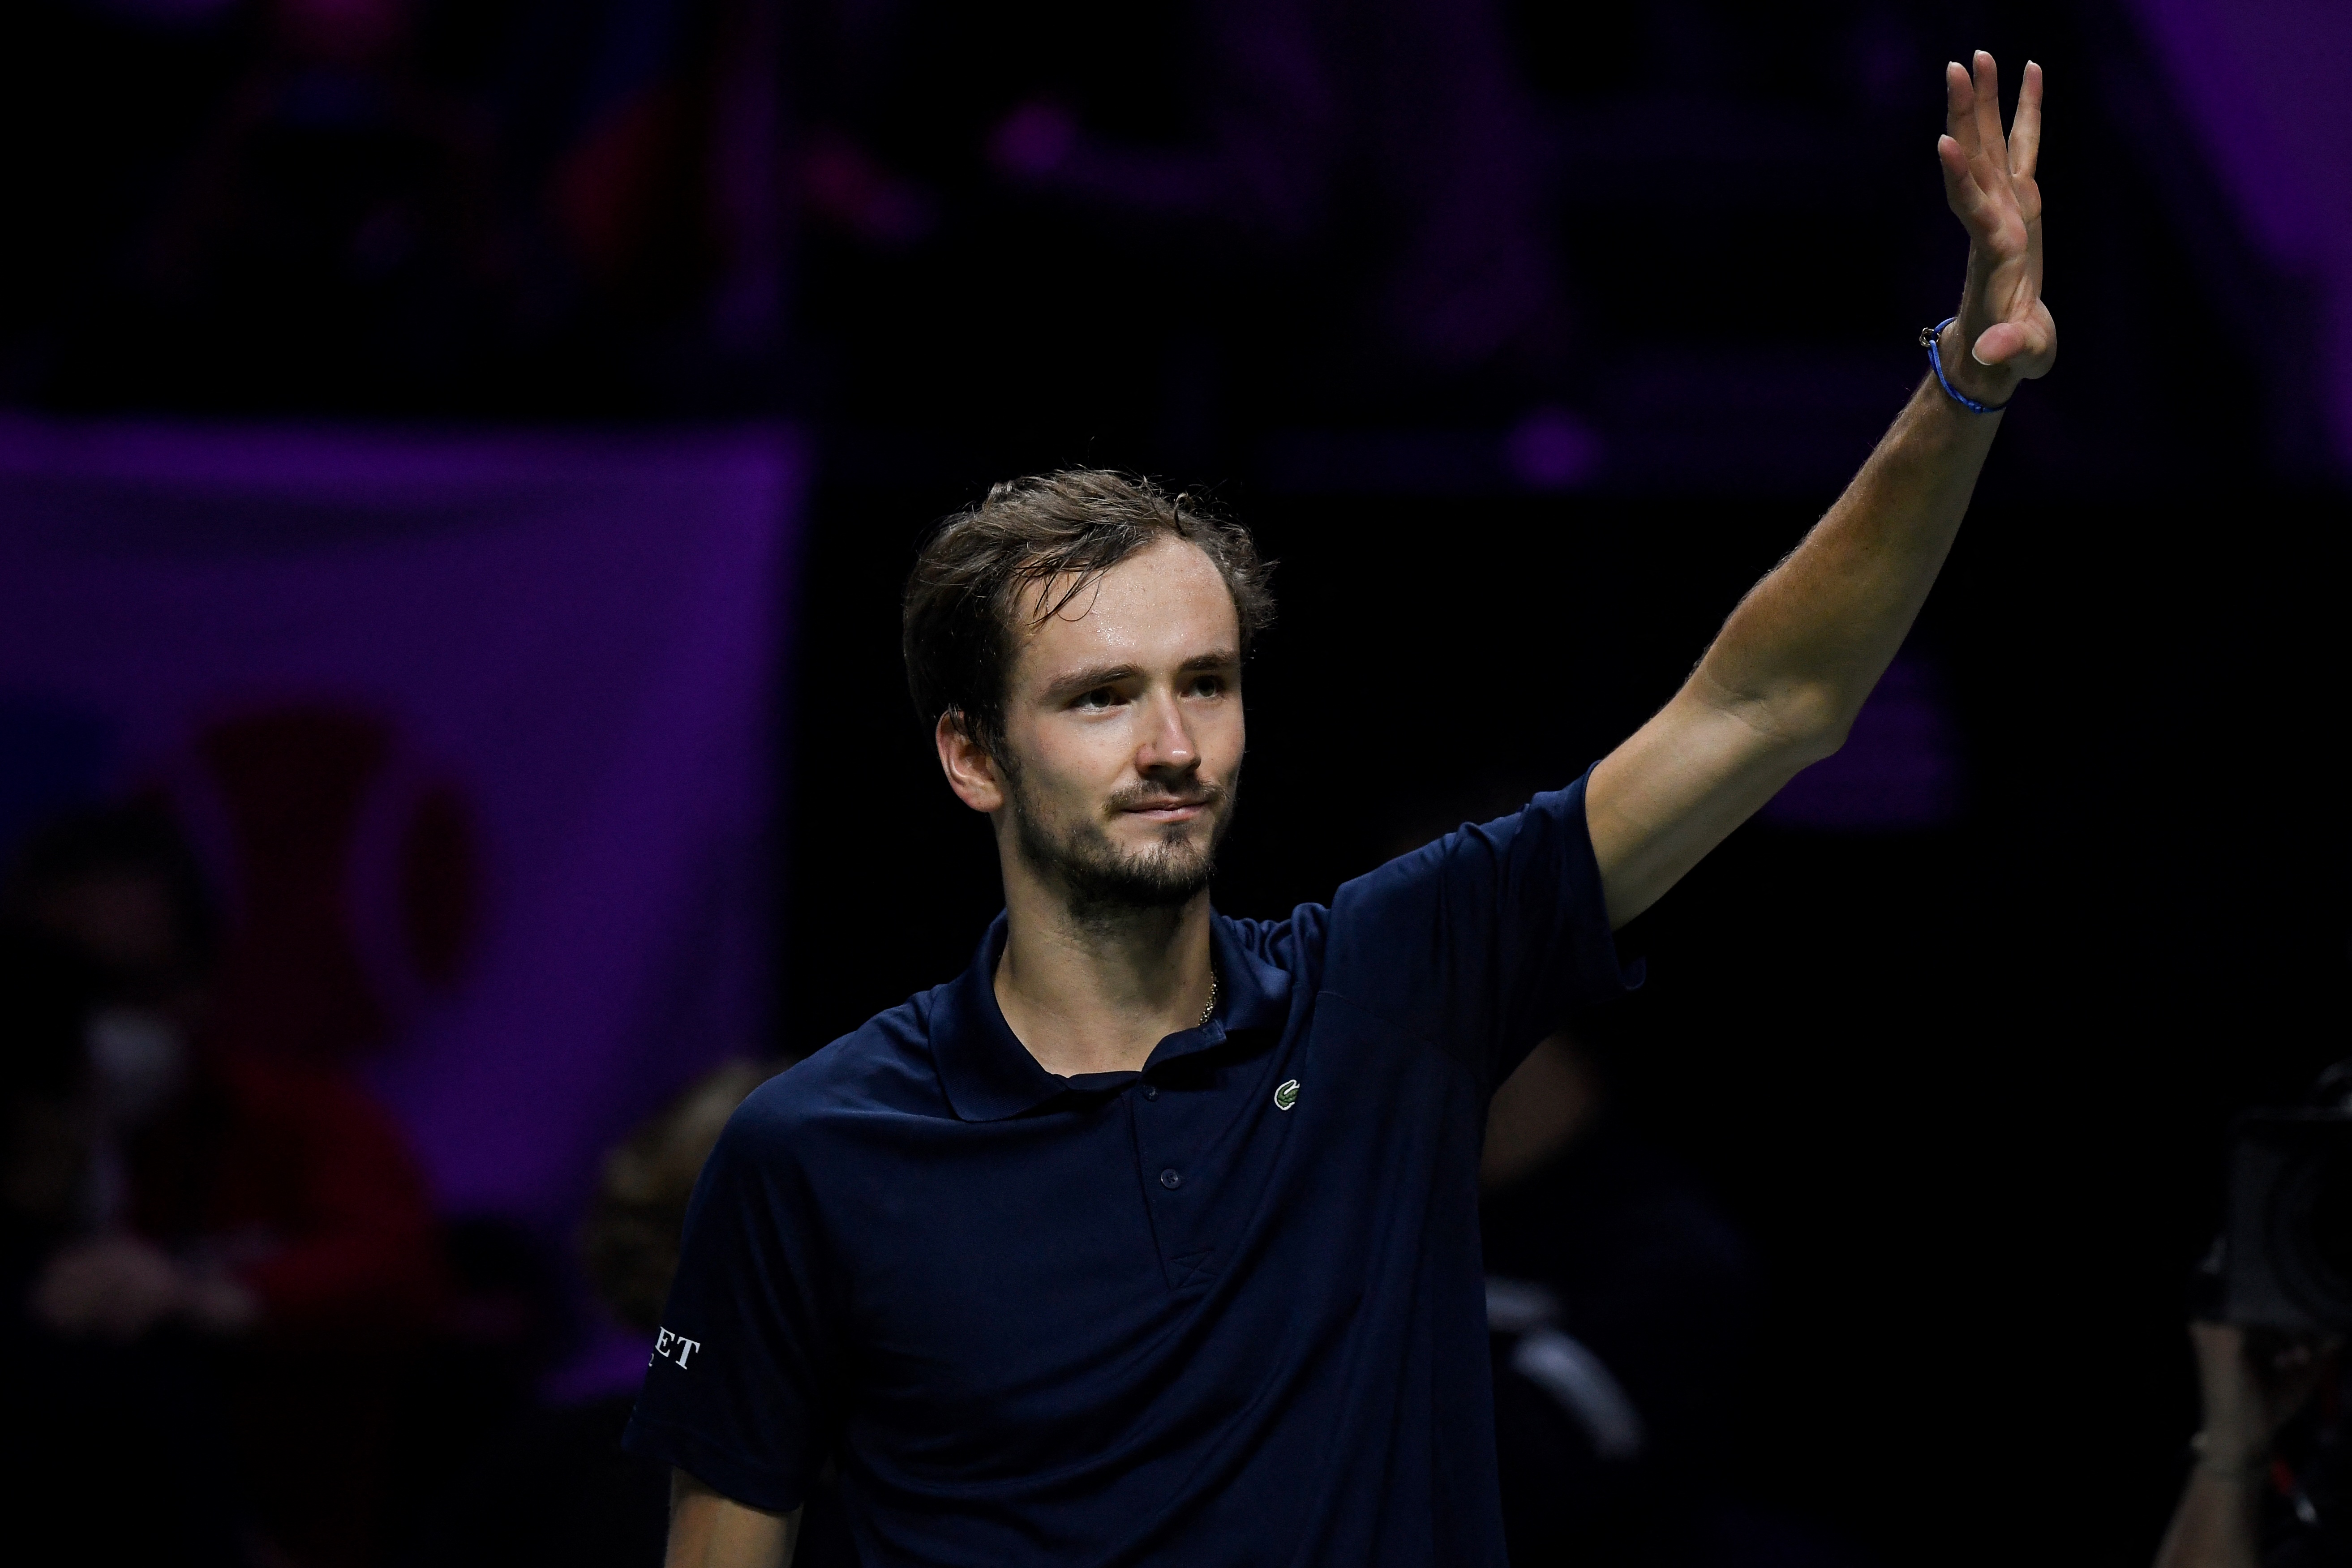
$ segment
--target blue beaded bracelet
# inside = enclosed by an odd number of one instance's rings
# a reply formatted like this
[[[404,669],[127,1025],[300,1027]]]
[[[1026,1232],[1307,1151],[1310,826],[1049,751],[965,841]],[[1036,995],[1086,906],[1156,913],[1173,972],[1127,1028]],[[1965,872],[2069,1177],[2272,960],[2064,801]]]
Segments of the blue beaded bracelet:
[[[1955,316],[1934,327],[1922,329],[1918,340],[1927,352],[1934,373],[1943,390],[1954,400],[1973,413],[1990,413],[2003,411],[2013,398],[1998,404],[1988,404],[1972,398],[1956,389],[1947,376],[1940,361],[1939,341],[1941,332],[1955,320]]]

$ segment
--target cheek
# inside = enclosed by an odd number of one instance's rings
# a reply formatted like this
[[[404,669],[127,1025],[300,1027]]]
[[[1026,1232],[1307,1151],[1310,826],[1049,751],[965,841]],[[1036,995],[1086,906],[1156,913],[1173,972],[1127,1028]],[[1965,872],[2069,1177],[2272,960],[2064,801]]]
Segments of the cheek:
[[[1237,704],[1228,713],[1222,715],[1202,728],[1199,735],[1204,762],[1211,770],[1217,773],[1229,772],[1238,768],[1245,751],[1245,724],[1242,711]]]
[[[1067,723],[1050,719],[1034,728],[1018,742],[1024,789],[1035,800],[1091,800],[1118,786],[1133,753],[1133,740],[1126,726],[1117,723]]]

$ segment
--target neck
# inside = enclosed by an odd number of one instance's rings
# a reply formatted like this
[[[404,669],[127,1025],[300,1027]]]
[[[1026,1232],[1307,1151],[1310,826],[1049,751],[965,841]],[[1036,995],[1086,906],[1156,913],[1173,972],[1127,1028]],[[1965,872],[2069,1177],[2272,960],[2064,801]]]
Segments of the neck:
[[[1064,1075],[1139,1070],[1161,1039],[1198,1024],[1211,995],[1211,905],[1205,890],[1179,906],[1076,910],[1066,893],[1030,872],[1015,854],[1004,860],[1008,937],[992,982],[996,998],[1013,1032],[1044,1068]]]

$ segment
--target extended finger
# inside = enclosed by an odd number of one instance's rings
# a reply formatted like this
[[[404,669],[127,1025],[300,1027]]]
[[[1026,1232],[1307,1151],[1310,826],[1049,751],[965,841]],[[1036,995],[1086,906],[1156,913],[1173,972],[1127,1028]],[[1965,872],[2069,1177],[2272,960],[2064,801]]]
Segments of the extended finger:
[[[2000,119],[1997,64],[1988,51],[1977,50],[1973,57],[1973,110],[1980,145],[1987,156],[2004,166],[2006,162]]]
[[[1947,134],[1938,138],[1937,152],[1947,191],[1948,204],[1955,214],[1974,230],[1974,221],[1983,207],[1985,197],[1974,176],[1968,155],[1954,136]]]
[[[1957,62],[1950,62],[1946,68],[1948,105],[1947,134],[1958,144],[1964,157],[1975,157],[1981,152],[1981,141],[1975,114],[1975,98],[1973,83],[1969,71]]]
[[[2042,131],[2042,72],[2038,63],[2030,60],[2024,68],[2009,140],[2009,162],[2011,174],[2020,179],[2032,179],[2037,166]]]

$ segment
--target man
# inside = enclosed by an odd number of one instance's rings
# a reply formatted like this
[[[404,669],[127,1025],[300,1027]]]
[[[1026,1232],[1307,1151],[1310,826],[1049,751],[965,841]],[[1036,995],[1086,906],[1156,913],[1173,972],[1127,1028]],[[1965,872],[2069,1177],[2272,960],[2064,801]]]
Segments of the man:
[[[858,1553],[877,1563],[1502,1563],[1476,1216],[1479,1134],[1489,1093],[1571,1004],[1623,989],[1612,936],[1802,768],[1832,751],[1908,629],[1950,544],[2007,398],[2054,361],[2054,325],[2040,299],[2039,68],[2028,66],[2011,134],[2002,137],[1992,59],[1948,69],[1947,195],[1972,241],[1964,297],[1920,388],[1853,484],[1797,550],[1747,596],[1677,696],[1580,781],[1482,828],[1465,828],[1273,923],[1216,915],[1207,888],[1244,758],[1243,658],[1267,610],[1263,570],[1242,532],[1139,483],[1083,472],[1001,485],[928,543],[907,593],[907,662],[950,789],[993,823],[1007,904],[965,976],[883,1014],[755,1092],[732,1120],[702,1177],[629,1445],[677,1468],[668,1561],[678,1568],[766,1568],[790,1560],[800,1511],[829,1458]]]

